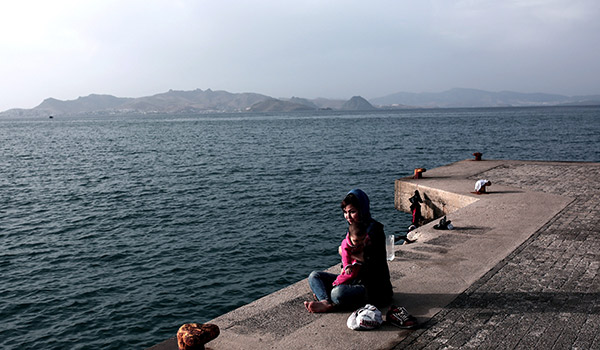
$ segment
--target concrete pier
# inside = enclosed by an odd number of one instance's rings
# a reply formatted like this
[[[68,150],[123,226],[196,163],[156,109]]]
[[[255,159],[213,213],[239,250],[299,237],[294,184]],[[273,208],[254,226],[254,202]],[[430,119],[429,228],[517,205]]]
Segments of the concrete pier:
[[[207,349],[439,349],[453,348],[550,349],[600,349],[600,163],[543,162],[496,160],[473,161],[466,160],[426,171],[420,179],[409,177],[397,180],[395,187],[395,208],[408,211],[409,199],[417,189],[423,198],[422,214],[433,219],[445,215],[454,224],[455,230],[433,230],[435,220],[410,233],[415,243],[396,246],[396,257],[389,264],[395,294],[394,303],[405,307],[423,323],[420,329],[409,331],[386,325],[377,330],[364,332],[352,331],[346,327],[347,311],[313,315],[305,310],[303,301],[311,299],[310,289],[304,280],[210,321],[220,327],[221,335],[207,345]],[[475,181],[484,178],[493,181],[488,194],[473,195]],[[172,338],[150,349],[177,349],[176,340]]]

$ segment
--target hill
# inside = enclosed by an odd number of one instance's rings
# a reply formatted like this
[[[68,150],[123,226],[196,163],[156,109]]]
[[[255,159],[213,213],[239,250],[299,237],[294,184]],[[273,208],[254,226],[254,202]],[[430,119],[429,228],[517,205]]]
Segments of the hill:
[[[350,100],[344,103],[341,108],[343,110],[366,111],[367,110],[375,110],[376,108],[370,103],[365,99],[359,96],[353,96]]]
[[[563,95],[539,93],[523,93],[507,91],[495,92],[474,89],[457,88],[437,93],[418,93],[400,92],[382,97],[371,99],[371,103],[379,107],[383,107],[395,105],[405,105],[418,107],[437,108],[478,107],[502,107],[535,106],[548,106],[568,104],[592,105],[600,101],[600,95],[567,97]]]
[[[298,103],[271,98],[257,103],[246,109],[251,112],[281,112],[300,111],[304,111],[315,110],[316,108],[312,106],[302,103]]]
[[[253,93],[232,93],[225,91],[218,91],[197,89],[192,91],[179,91],[171,90],[167,92],[145,97],[133,98],[122,98],[109,95],[102,95],[94,94],[73,100],[63,101],[53,98],[49,98],[33,109],[15,109],[0,113],[1,116],[20,117],[36,116],[73,115],[79,114],[92,115],[152,114],[183,114],[249,112],[279,112],[302,111],[325,109],[343,109],[347,110],[370,109],[375,108],[363,98],[357,96],[348,101],[331,100],[323,99],[311,100],[295,97],[288,99],[277,99],[264,95]]]
[[[320,98],[310,100],[298,97],[276,99],[272,97],[255,93],[232,93],[225,91],[202,90],[182,91],[171,90],[151,96],[135,98],[125,98],[108,95],[93,94],[73,100],[63,101],[53,98],[47,98],[39,105],[32,109],[13,109],[0,113],[0,116],[17,117],[86,114],[91,115],[152,114],[181,114],[249,112],[279,112],[321,110],[363,111],[381,109],[416,108],[510,107],[531,106],[580,105],[600,105],[600,95],[580,96],[570,97],[556,94],[534,93],[521,93],[508,91],[494,92],[472,89],[457,88],[437,93],[416,93],[400,92],[368,101],[357,95],[346,101]]]
[[[217,91],[196,89],[192,91],[178,91],[172,90],[151,96],[136,98],[121,98],[109,95],[100,95],[94,94],[74,100],[63,101],[52,98],[48,98],[35,108],[29,110],[23,109],[14,109],[2,113],[2,115],[15,116],[71,115],[76,114],[95,114],[104,115],[127,114],[155,114],[160,113],[167,114],[190,113],[233,112],[245,111],[256,103],[270,99],[268,96],[254,93],[232,93],[224,91]]]

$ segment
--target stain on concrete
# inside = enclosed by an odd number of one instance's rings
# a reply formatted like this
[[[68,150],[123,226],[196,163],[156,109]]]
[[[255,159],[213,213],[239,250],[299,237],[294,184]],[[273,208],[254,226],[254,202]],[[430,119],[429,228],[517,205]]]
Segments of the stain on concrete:
[[[395,256],[396,258],[391,263],[403,262],[407,261],[416,260],[428,260],[432,257],[426,254],[422,254],[412,251],[397,251]]]
[[[442,255],[447,254],[448,250],[444,248],[436,246],[433,246],[426,243],[422,246],[420,246],[413,248],[415,250],[422,251],[430,253],[440,254]]]

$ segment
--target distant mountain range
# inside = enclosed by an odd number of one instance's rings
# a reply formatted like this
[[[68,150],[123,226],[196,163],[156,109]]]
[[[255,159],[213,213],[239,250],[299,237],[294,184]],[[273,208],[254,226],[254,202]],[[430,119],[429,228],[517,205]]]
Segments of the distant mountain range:
[[[368,101],[357,95],[346,101],[320,98],[311,100],[297,97],[276,99],[272,97],[255,93],[232,93],[225,91],[202,90],[198,89],[191,91],[177,91],[173,90],[151,96],[135,98],[124,98],[107,95],[94,94],[74,100],[63,101],[52,98],[45,99],[38,107],[30,109],[13,109],[0,113],[0,116],[10,116],[14,117],[88,114],[107,115],[136,114],[181,114],[253,112],[277,112],[323,110],[339,110],[352,111],[407,108],[445,108],[480,107],[539,106],[570,105],[600,105],[600,95],[580,96],[571,97],[553,94],[535,93],[522,93],[506,91],[500,92],[490,92],[481,90],[456,88],[441,93],[412,93],[400,92]]]
[[[369,100],[373,104],[379,106],[409,105],[427,108],[504,107],[543,106],[566,105],[600,105],[600,95],[576,96],[571,97],[562,95],[541,93],[522,93],[509,91],[491,92],[481,90],[460,88],[455,88],[439,93],[412,93],[402,92]]]

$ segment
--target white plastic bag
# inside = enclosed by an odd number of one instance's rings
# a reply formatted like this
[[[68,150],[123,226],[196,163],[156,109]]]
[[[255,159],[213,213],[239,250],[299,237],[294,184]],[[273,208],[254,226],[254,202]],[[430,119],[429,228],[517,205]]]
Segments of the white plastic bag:
[[[347,325],[350,329],[357,330],[369,330],[374,329],[380,327],[383,322],[382,313],[373,305],[368,304],[363,307],[353,312],[349,317],[347,321]]]

